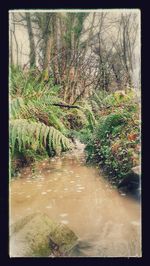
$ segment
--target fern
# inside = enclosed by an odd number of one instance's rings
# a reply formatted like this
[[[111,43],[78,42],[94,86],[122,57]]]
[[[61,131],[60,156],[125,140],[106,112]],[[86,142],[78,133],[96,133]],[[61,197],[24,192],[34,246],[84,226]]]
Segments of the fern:
[[[37,100],[37,102],[34,98],[33,102],[30,98],[27,103],[24,98],[18,97],[20,98],[14,99],[12,100],[10,106],[10,117],[13,119],[20,119],[18,118],[25,119],[29,119],[31,118],[32,120],[44,122],[44,120],[46,124],[50,126],[50,125],[53,126],[64,134],[66,134],[67,130],[64,125],[58,117],[59,116],[60,118],[60,114],[57,107],[47,106],[40,100],[41,101]]]
[[[58,95],[58,92],[60,88],[59,86],[54,86],[52,80],[45,85],[43,82],[38,82],[39,77],[36,73],[36,70],[25,72],[18,68],[11,68],[10,79],[10,142],[11,157],[18,155],[21,151],[21,154],[26,155],[29,151],[33,154],[37,155],[45,150],[50,156],[56,154],[60,154],[61,151],[67,150],[73,147],[72,142],[66,137],[68,133],[68,129],[66,128],[65,123],[67,120],[66,114],[59,108],[50,104],[61,101]]]
[[[95,118],[94,114],[92,110],[92,108],[90,104],[85,103],[85,106],[84,107],[86,115],[88,120],[89,126],[89,127],[92,131],[97,124],[97,122]]]
[[[111,114],[106,117],[107,118],[103,117],[103,118],[98,129],[98,134],[100,139],[104,139],[106,135],[111,133],[114,128],[122,124],[123,123],[125,123],[126,119],[124,115],[122,114]]]
[[[63,133],[65,133],[66,129],[62,122],[61,121],[53,111],[52,113],[52,108],[50,112],[49,110],[49,120],[52,125],[54,125],[55,128],[59,130]]]
[[[16,119],[20,117],[27,116],[28,112],[27,108],[24,102],[23,98],[19,97],[14,99],[13,99],[10,104],[10,114],[12,118],[16,118]]]
[[[94,92],[91,98],[92,101],[94,105],[98,106],[100,108],[98,109],[105,107],[106,105],[105,100],[108,95],[109,94],[105,91],[100,91],[98,92]]]
[[[13,154],[16,148],[20,151],[24,148],[31,148],[35,150],[36,150],[42,147],[46,149],[48,143],[50,154],[52,150],[57,154],[59,154],[62,150],[66,150],[73,147],[73,145],[69,139],[64,136],[61,132],[57,130],[53,127],[49,127],[42,123],[38,122],[34,122],[29,120],[23,119],[16,119],[11,121],[10,126],[10,137],[11,151]]]

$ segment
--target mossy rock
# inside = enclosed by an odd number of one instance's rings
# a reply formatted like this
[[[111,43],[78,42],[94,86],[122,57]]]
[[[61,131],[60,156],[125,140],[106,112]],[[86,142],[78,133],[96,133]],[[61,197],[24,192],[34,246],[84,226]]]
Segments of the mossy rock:
[[[21,219],[12,225],[10,231],[10,257],[38,257],[59,256],[69,256],[72,250],[77,244],[77,236],[65,225],[53,221],[45,214],[41,213],[37,213],[25,217]]]

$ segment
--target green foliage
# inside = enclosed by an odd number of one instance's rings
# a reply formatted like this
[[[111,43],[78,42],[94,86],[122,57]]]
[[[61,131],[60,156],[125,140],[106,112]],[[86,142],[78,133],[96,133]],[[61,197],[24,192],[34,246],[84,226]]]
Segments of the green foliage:
[[[84,110],[77,109],[73,109],[66,112],[67,123],[67,126],[72,130],[78,130],[82,129],[87,122],[87,120],[86,116],[84,112]]]
[[[88,127],[92,132],[97,124],[97,121],[96,120],[93,112],[92,107],[89,103],[85,102],[84,105],[84,107],[83,107],[85,111],[88,123]]]
[[[70,135],[76,139],[79,139],[81,143],[87,144],[91,139],[92,138],[92,134],[93,134],[91,130],[87,127],[86,127],[82,128],[83,129],[76,131],[78,130],[74,130],[70,131]]]
[[[112,179],[115,179],[117,184],[121,178],[122,178],[130,171],[132,167],[139,164],[140,142],[140,133],[139,110],[139,106],[126,95],[126,99],[119,100],[120,107],[115,109],[111,101],[112,106],[111,111],[103,107],[103,111],[99,113],[100,117],[98,121],[98,124],[90,138],[87,143],[86,147],[87,157],[87,161],[93,162],[93,161],[103,166]],[[117,106],[115,101],[115,105]]]
[[[40,154],[45,156],[45,150],[49,156],[53,156],[73,147],[70,140],[67,137],[69,129],[66,125],[67,125],[67,118],[65,113],[58,107],[51,104],[61,101],[58,95],[59,90],[59,86],[54,86],[51,79],[46,85],[42,82],[38,82],[40,75],[38,74],[36,69],[32,69],[31,71],[25,72],[19,68],[12,67],[11,72],[10,79],[10,136],[11,160],[16,162],[20,160],[21,157],[23,162],[36,160]],[[15,163],[12,163],[12,172],[15,172]],[[22,163],[18,165],[22,166]]]
[[[85,101],[84,103],[79,103],[77,104],[81,107],[78,109],[76,108],[67,110],[66,113],[66,124],[71,130],[75,130],[80,131],[83,129],[84,132],[84,129],[89,129],[91,132],[96,125],[96,120],[93,112],[92,109],[91,105],[89,104]]]
[[[17,119],[18,118],[21,116],[27,115],[28,111],[25,104],[24,105],[24,101],[23,98],[20,97],[12,99],[11,103],[10,104],[10,116]]]
[[[77,13],[76,14],[76,24],[74,28],[74,33],[75,31],[76,38],[80,37],[83,27],[83,24],[85,19],[88,15],[88,13],[82,13],[84,12],[80,13],[81,12]]]
[[[77,46],[79,43],[80,39],[84,24],[85,19],[88,15],[88,13],[76,13],[70,12],[65,18],[66,31],[64,35],[64,39],[66,43],[67,48],[72,49],[73,49],[72,44],[72,39],[74,35],[74,40]]]
[[[99,109],[106,106],[105,101],[106,97],[109,95],[108,92],[104,91],[105,90],[101,90],[98,92],[95,91],[92,96],[91,98],[92,106],[94,105],[95,106]]]
[[[59,96],[60,87],[58,85],[54,87],[52,77],[46,84],[40,80],[40,75],[35,68],[26,72],[18,68],[11,67],[10,93],[10,141],[12,168],[13,175],[15,172],[15,167],[18,168],[27,163],[37,160],[39,156],[45,156],[45,151],[49,156],[53,156],[73,147],[71,142],[68,137],[72,135],[72,131],[74,131],[74,137],[79,137],[83,142],[87,142],[90,137],[91,133],[96,125],[96,121],[92,109],[91,105],[86,102],[80,104],[80,109],[75,108],[62,110],[59,106],[54,106],[53,103],[63,102]]]
[[[57,130],[53,127],[49,127],[39,122],[33,122],[29,120],[29,121],[25,119],[16,119],[11,121],[10,126],[10,137],[11,143],[10,141],[12,155],[14,153],[15,149],[22,151],[23,149],[30,148],[36,151],[37,150],[41,148],[46,148],[48,144],[49,150],[49,151],[53,151],[57,154],[59,154],[63,149],[63,151],[68,149],[71,148],[71,143],[68,138],[65,137],[61,132]]]
[[[106,138],[107,136],[111,134],[114,129],[124,123],[125,123],[125,118],[124,114],[119,114],[116,113],[108,115],[104,121],[102,122],[101,120],[101,123],[98,129],[98,133],[97,131],[98,136],[101,140]]]
[[[85,102],[78,102],[78,104],[80,107],[80,109],[77,109],[71,110],[68,112],[67,113],[67,117],[70,124],[70,126],[69,135],[74,138],[78,139],[83,143],[88,144],[86,143],[90,140],[94,130],[96,128],[97,122],[95,116],[93,112],[92,107],[87,101],[83,101]]]
[[[16,68],[12,68],[11,74],[12,80],[15,82],[10,82],[10,91],[11,95],[10,106],[10,114],[11,118],[15,119],[20,118],[24,118],[31,119],[35,121],[41,121],[45,123],[50,126],[54,126],[54,127],[62,132],[62,133],[67,134],[67,130],[64,125],[63,122],[64,117],[60,109],[60,108],[53,106],[52,104],[60,101],[60,97],[59,99],[58,94],[59,87],[53,85],[51,79],[46,85],[43,83],[38,81],[40,75],[36,76],[36,70],[25,73],[21,70],[19,70],[18,77]],[[22,94],[18,96],[17,88],[23,86]],[[17,81],[15,80],[17,75]],[[21,80],[19,79],[21,75]]]
[[[59,90],[58,86],[53,84],[53,78],[49,78],[47,82],[45,84],[45,82],[41,80],[41,74],[37,68],[33,68],[29,70],[23,71],[21,68],[12,66],[11,68],[10,66],[10,91],[11,99],[18,97],[23,97],[25,99],[32,99],[34,98],[35,100],[40,98],[47,99],[48,102],[49,100],[49,103],[53,102],[53,97],[55,97],[54,101],[55,99],[56,101],[58,90]]]
[[[134,95],[133,90],[123,91],[119,91],[109,94],[104,91],[97,92],[87,101],[78,102],[79,108],[63,109],[57,106],[53,106],[53,103],[58,103],[63,101],[59,95],[60,87],[53,85],[53,81],[51,78],[46,84],[39,82],[39,76],[34,69],[26,73],[19,69],[12,68],[11,76],[10,89],[11,98],[10,103],[10,147],[12,160],[17,156],[25,161],[37,160],[38,156],[46,154],[53,156],[73,147],[69,137],[79,138],[81,142],[86,143],[87,160],[96,162],[103,165],[109,174],[118,180],[124,176],[131,168],[139,163],[139,136],[140,132],[139,123],[139,107],[134,100]]]
[[[118,90],[112,93],[101,90],[98,92],[94,92],[91,98],[91,102],[93,107],[95,107],[98,112],[99,109],[99,111],[103,110],[110,112],[116,107],[118,108],[123,107],[129,107],[129,106],[134,108],[135,107],[134,102],[135,104],[136,95],[134,90],[132,89],[125,89],[127,90],[118,91]]]

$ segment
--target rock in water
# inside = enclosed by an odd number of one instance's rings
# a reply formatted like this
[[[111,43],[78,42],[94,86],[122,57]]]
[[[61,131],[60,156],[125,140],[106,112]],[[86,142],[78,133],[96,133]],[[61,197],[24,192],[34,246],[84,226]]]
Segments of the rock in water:
[[[77,243],[77,236],[65,225],[53,221],[45,214],[38,213],[29,215],[21,219],[12,225],[10,231],[10,257],[38,257],[59,256],[68,256]],[[50,244],[53,243],[53,245]]]
[[[140,199],[141,193],[141,171],[140,166],[136,166],[138,167],[133,167],[129,173],[125,176],[123,178],[119,184],[118,187],[121,192],[129,193],[130,194],[137,199]]]

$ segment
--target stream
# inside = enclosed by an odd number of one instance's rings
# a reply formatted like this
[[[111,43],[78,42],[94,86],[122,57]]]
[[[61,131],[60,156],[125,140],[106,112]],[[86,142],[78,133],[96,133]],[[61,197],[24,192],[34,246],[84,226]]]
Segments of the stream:
[[[99,169],[94,166],[88,166],[85,164],[84,145],[80,144],[78,148],[70,152],[65,153],[60,157],[56,157],[37,162],[32,166],[26,167],[22,169],[19,178],[13,179],[10,185],[10,224],[27,215],[36,212],[44,212],[52,219],[58,222],[65,224],[74,231],[79,238],[80,242],[79,247],[77,248],[75,256],[92,257],[141,257],[141,207],[140,203],[122,193],[121,195],[117,189],[111,186],[103,176]]]

